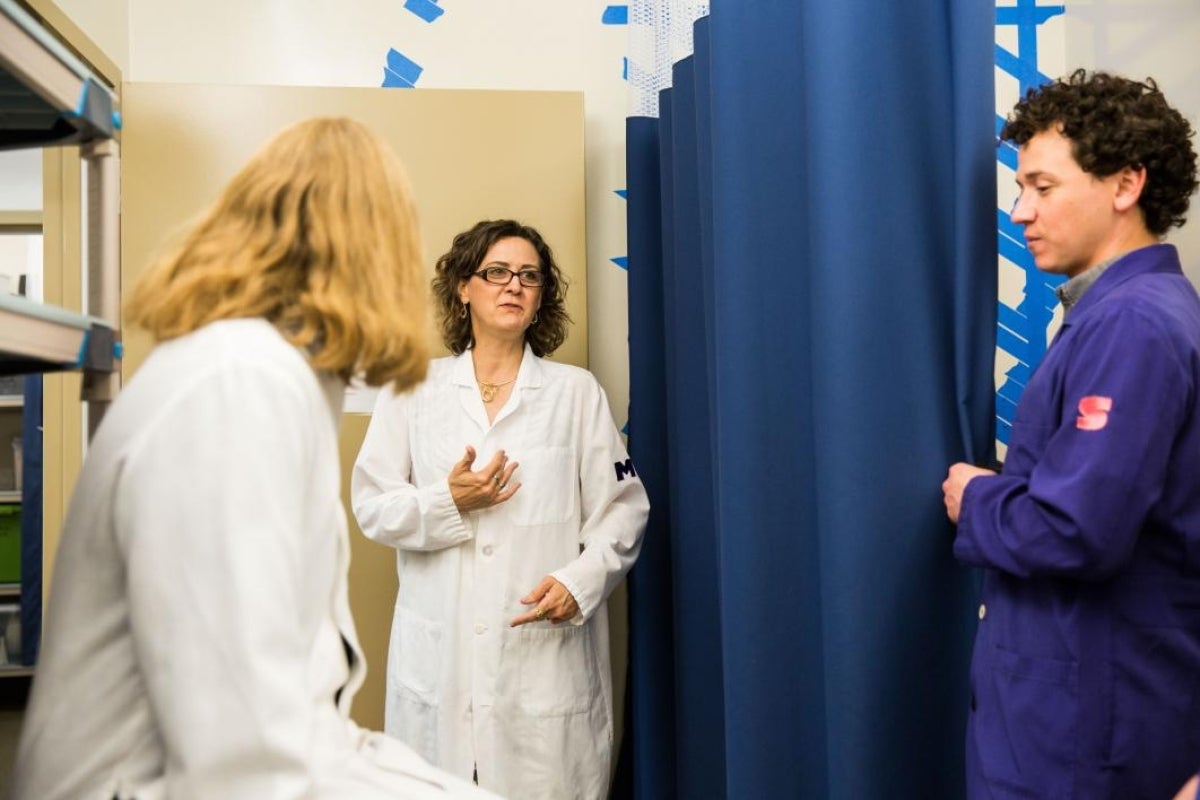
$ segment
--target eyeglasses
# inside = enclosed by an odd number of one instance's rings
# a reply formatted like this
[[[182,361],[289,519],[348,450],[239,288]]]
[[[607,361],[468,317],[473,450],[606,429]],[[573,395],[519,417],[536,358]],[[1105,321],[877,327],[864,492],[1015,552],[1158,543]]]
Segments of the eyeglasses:
[[[496,285],[508,285],[515,274],[521,286],[534,288],[544,285],[544,274],[538,269],[522,269],[515,272],[505,267],[492,265],[485,267],[473,273],[476,277],[480,277],[488,283]]]

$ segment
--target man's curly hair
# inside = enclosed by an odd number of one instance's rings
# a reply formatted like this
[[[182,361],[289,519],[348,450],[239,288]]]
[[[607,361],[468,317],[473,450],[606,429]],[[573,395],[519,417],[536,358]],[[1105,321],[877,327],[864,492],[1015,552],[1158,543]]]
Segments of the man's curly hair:
[[[1180,112],[1170,106],[1152,78],[1141,82],[1102,72],[1088,73],[1082,68],[1067,77],[1028,91],[1012,111],[1000,133],[1000,139],[1023,147],[1031,138],[1054,127],[1071,141],[1073,157],[1084,171],[1101,178],[1111,176],[1126,167],[1146,167],[1146,184],[1139,201],[1149,232],[1159,236],[1185,223],[1191,194],[1197,187],[1196,154],[1192,146],[1193,128]]]

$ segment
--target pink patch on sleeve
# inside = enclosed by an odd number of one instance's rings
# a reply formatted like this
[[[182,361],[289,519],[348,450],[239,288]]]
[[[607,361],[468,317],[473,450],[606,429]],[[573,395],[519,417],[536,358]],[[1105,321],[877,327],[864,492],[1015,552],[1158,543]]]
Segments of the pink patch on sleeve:
[[[1100,396],[1085,396],[1078,404],[1079,415],[1076,420],[1076,427],[1081,430],[1096,431],[1103,429],[1108,423],[1108,413],[1112,408],[1112,398]]]

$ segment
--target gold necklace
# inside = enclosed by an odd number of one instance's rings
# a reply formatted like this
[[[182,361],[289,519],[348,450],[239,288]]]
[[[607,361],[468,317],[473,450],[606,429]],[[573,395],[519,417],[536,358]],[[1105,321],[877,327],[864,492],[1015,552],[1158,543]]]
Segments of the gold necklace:
[[[486,403],[492,402],[500,388],[512,383],[517,379],[515,377],[505,382],[497,383],[491,383],[477,379],[482,399]]]

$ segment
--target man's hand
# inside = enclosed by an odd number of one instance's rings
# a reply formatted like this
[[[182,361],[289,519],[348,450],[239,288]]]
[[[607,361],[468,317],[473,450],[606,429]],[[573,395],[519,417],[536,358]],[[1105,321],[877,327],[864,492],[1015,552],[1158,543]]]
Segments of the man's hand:
[[[976,477],[996,474],[994,471],[977,467],[960,461],[949,468],[948,474],[942,485],[944,496],[944,502],[949,519],[954,523],[958,523],[962,496],[968,483]]]

